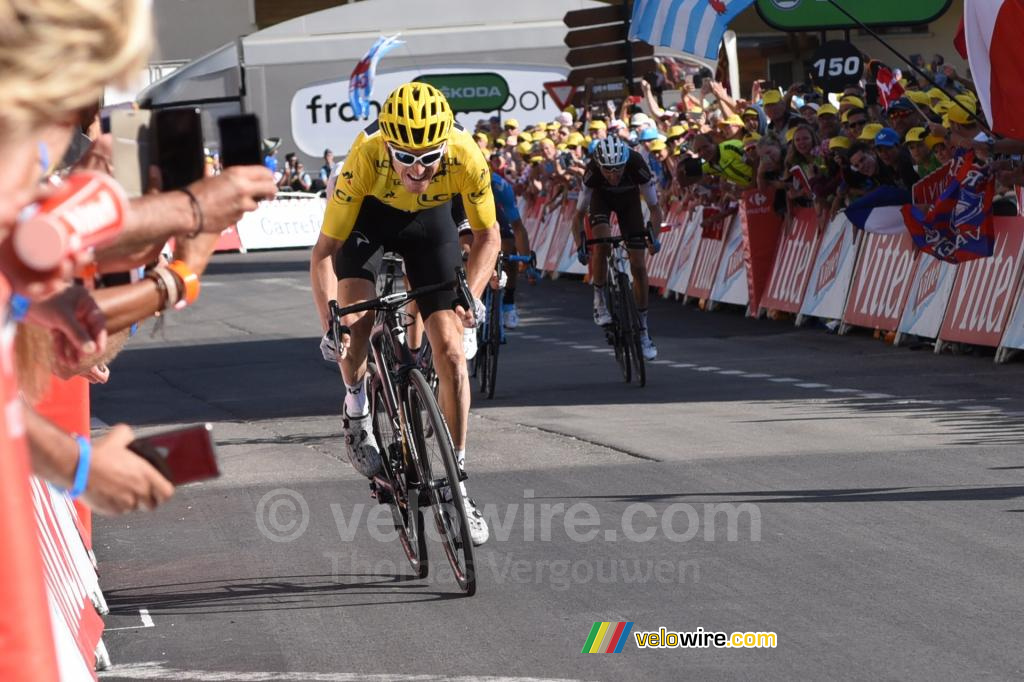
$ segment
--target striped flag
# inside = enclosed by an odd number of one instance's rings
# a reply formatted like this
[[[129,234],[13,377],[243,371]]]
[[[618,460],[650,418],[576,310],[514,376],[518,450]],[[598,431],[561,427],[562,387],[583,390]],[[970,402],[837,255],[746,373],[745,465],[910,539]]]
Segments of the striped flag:
[[[717,61],[720,43],[729,22],[738,14],[753,4],[754,0],[636,0],[633,7],[629,36],[630,40],[641,40],[651,45],[670,47],[703,60]]]
[[[1024,30],[1024,4],[1019,0],[967,0],[964,9],[964,18],[966,45],[971,72],[982,107],[994,131],[1002,135],[1018,139],[1024,138],[1024,42],[1020,38]]]
[[[911,194],[906,190],[890,186],[882,186],[851,203],[844,211],[846,216],[855,227],[877,234],[901,234],[906,228],[902,208],[911,202]]]
[[[388,51],[405,42],[398,40],[399,34],[388,37],[379,37],[364,56],[357,64],[350,76],[349,87],[349,102],[357,118],[368,119],[370,112],[370,102],[377,65],[379,61]]]
[[[580,653],[620,653],[625,645],[633,626],[634,622],[595,622]]]

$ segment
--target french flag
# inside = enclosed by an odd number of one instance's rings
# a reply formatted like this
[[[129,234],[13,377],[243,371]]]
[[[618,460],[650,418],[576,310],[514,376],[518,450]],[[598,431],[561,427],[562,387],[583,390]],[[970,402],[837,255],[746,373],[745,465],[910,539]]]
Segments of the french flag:
[[[1020,40],[1024,32],[1024,2],[1020,0],[966,0],[964,10],[964,32],[969,63],[981,104],[994,132],[1007,137],[1024,138],[1024,41]]]
[[[845,215],[855,226],[868,232],[880,234],[901,234],[906,228],[902,207],[911,203],[911,193],[901,188],[889,186],[881,186],[852,203],[845,210]]]

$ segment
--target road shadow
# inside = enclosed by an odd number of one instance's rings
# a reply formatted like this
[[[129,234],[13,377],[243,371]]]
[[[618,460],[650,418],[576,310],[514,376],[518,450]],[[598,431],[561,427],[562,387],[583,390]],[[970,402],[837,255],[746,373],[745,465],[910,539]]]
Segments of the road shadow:
[[[613,495],[593,495],[574,497],[538,496],[534,499],[567,499],[615,501],[625,503],[666,503],[679,502],[716,504],[729,503],[733,504],[750,503],[762,504],[799,503],[928,502],[1009,500],[1024,497],[1024,485],[1016,484],[993,486],[971,486],[859,488],[786,490],[718,491]]]
[[[429,583],[408,575],[383,576],[365,573],[340,573],[336,575],[304,575],[201,581],[152,585],[104,591],[111,615],[134,615],[141,609],[148,609],[150,613],[162,613],[166,615],[183,615],[196,612],[206,614],[338,608],[360,606],[383,606],[404,603],[430,602],[464,598],[462,593],[427,590]],[[350,601],[356,595],[360,601]]]

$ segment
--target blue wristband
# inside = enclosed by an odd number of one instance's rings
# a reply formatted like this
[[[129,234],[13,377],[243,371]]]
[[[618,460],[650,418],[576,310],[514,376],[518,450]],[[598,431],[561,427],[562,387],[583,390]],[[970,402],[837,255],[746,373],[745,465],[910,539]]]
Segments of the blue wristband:
[[[26,318],[30,305],[29,299],[19,293],[15,293],[10,296],[9,302],[11,314],[11,318],[16,322],[21,322]]]
[[[91,442],[86,437],[75,434],[74,436],[78,446],[79,456],[74,478],[73,485],[68,493],[73,500],[79,497],[84,493],[87,486],[90,470],[92,450]]]

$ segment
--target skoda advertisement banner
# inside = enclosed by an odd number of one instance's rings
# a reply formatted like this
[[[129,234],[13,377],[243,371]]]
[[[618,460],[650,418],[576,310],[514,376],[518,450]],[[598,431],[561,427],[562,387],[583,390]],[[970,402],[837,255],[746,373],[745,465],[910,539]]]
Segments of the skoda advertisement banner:
[[[490,65],[485,69],[449,65],[418,69],[411,69],[377,74],[368,120],[355,118],[348,100],[348,78],[308,85],[298,90],[293,97],[290,105],[292,136],[300,151],[312,157],[320,157],[327,147],[344,156],[360,131],[376,119],[380,104],[393,89],[402,83],[417,80],[431,82],[443,90],[457,113],[456,120],[472,131],[477,120],[499,113],[502,119],[514,118],[524,124],[545,120],[551,122],[560,110],[542,86],[545,82],[564,79],[566,71],[558,69]]]
[[[763,20],[776,29],[787,31],[819,30],[829,28],[853,28],[857,24],[827,0],[757,0],[756,7]],[[838,3],[861,23],[873,26],[905,26],[928,23],[946,12],[952,0],[866,0],[857,0]]]

